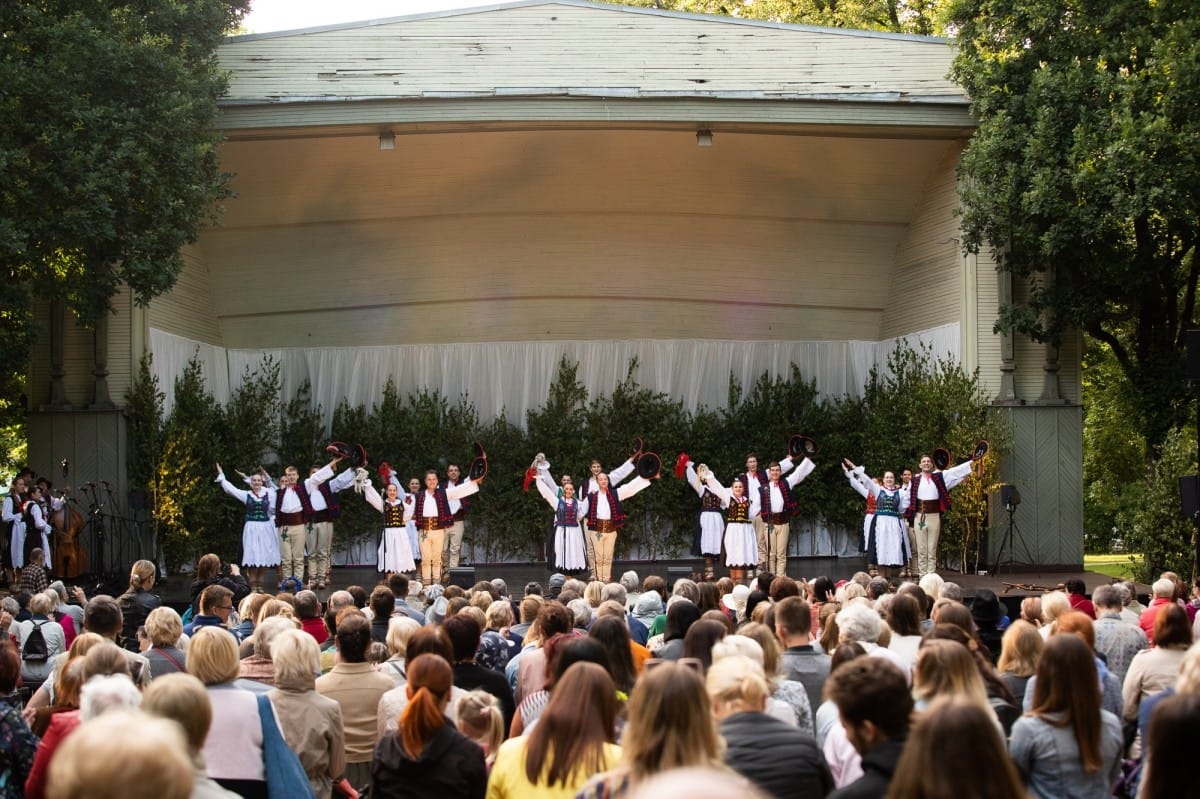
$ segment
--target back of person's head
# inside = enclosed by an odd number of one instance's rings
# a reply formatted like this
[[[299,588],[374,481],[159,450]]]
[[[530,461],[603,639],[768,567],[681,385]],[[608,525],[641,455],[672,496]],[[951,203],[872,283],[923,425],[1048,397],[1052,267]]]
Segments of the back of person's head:
[[[1052,635],[1069,634],[1076,635],[1090,647],[1094,649],[1095,643],[1095,633],[1092,619],[1085,612],[1073,610],[1060,615]]]
[[[840,636],[839,640],[845,642],[858,642],[868,644],[878,642],[882,627],[882,620],[877,612],[867,604],[853,603],[845,606],[837,613],[836,620]]]
[[[685,637],[688,630],[699,618],[701,613],[697,605],[683,597],[669,604],[666,615],[664,638],[667,641]]]
[[[1,635],[0,640],[0,694],[7,696],[14,690],[21,675],[21,658],[15,643],[9,635]]]
[[[997,665],[998,671],[1021,677],[1031,676],[1035,673],[1044,645],[1044,641],[1037,628],[1028,622],[1018,619],[1011,624],[1005,631],[1002,638],[1002,648]]]
[[[1028,795],[1005,745],[992,713],[989,709],[962,697],[946,697],[935,700],[913,725],[888,789],[888,799],[953,799],[966,796],[982,799],[1015,799]]]
[[[661,771],[695,765],[717,765],[721,757],[721,742],[712,723],[711,711],[703,677],[696,669],[671,661],[653,661],[656,665],[644,673],[631,695],[628,707],[628,720],[622,742],[622,760],[631,772],[632,783],[637,783]]]
[[[629,570],[623,573],[620,578],[620,583],[627,593],[631,593],[638,592],[640,581],[636,571]]]
[[[589,663],[599,666],[611,675],[610,656],[604,645],[594,638],[564,635],[558,636],[553,653],[553,663],[548,663],[547,680],[547,688],[553,690],[568,670],[577,663]]]
[[[511,603],[506,600],[500,600],[490,604],[484,615],[486,628],[492,630],[499,630],[506,627],[510,627],[514,623],[512,607]]]
[[[1200,771],[1195,764],[1195,742],[1200,734],[1200,695],[1181,694],[1159,701],[1153,710],[1146,735],[1146,758],[1142,784],[1137,795],[1147,797],[1200,797]]]
[[[164,605],[154,609],[147,615],[145,625],[147,634],[153,646],[160,647],[174,647],[182,636],[183,628],[181,617],[173,608]]]
[[[694,604],[699,604],[699,590],[697,584],[693,581],[687,578],[679,578],[675,583],[672,589],[672,595],[686,598]]]
[[[144,692],[141,709],[150,714],[175,721],[183,728],[189,751],[194,757],[203,747],[211,724],[212,714],[211,702],[203,684],[194,676],[184,673],[172,673],[155,678]]]
[[[463,614],[459,614],[448,618],[442,623],[442,628],[447,634],[452,645],[454,662],[472,660],[477,652],[482,631],[475,620]]]
[[[922,613],[918,599],[914,596],[907,594],[897,593],[888,606],[887,613],[887,622],[893,634],[901,636],[921,635]]]
[[[329,609],[336,611],[346,607],[354,606],[354,596],[345,590],[338,590],[330,594],[327,604]]]
[[[147,589],[152,583],[154,578],[157,573],[157,568],[152,561],[142,559],[134,562],[131,567],[129,586],[129,591],[133,591]]]
[[[658,575],[648,575],[643,581],[643,592],[648,592],[653,591],[659,594],[665,603],[667,597],[666,588],[666,584],[664,578]]]
[[[293,606],[287,603],[272,597],[263,603],[258,612],[256,619],[256,625],[263,623],[266,619],[278,616],[282,616],[291,618],[295,618],[295,610]]]
[[[554,601],[547,601],[539,611],[536,623],[543,641],[556,634],[569,633],[574,625],[574,618],[570,611],[561,603]]]
[[[540,594],[527,594],[521,601],[519,608],[520,620],[521,623],[532,623],[538,616],[541,609],[545,602]]]
[[[67,661],[59,670],[58,678],[55,683],[54,708],[79,708],[81,700],[81,689],[84,682],[84,675],[86,658],[78,657]]]
[[[1095,658],[1091,648],[1077,635],[1054,635],[1047,640],[1037,669],[1031,713],[1040,717],[1051,715],[1055,724],[1059,726],[1065,724],[1073,729],[1084,771],[1092,772],[1101,767],[1100,737],[1101,731],[1101,695]]]
[[[963,590],[959,584],[947,581],[942,584],[939,598],[944,598],[959,603],[963,603],[964,599],[964,594]]]
[[[89,600],[84,611],[84,626],[85,630],[96,633],[106,638],[112,639],[122,630],[123,618],[119,604],[110,595],[96,595]]]
[[[301,688],[313,688],[316,677],[321,673],[320,650],[315,639],[306,632],[294,629],[283,629],[272,638],[270,645],[270,656],[275,668],[275,683],[292,689]]]
[[[127,675],[115,674],[101,674],[87,678],[80,690],[80,721],[88,722],[112,711],[134,709],[140,705],[142,694]]]
[[[128,659],[125,651],[111,642],[106,641],[88,649],[84,662],[83,680],[85,682],[98,675],[122,675],[128,678],[132,677]]]
[[[1161,577],[1152,584],[1152,593],[1155,598],[1168,599],[1173,597],[1176,589],[1176,585],[1174,581],[1166,577]]]
[[[774,614],[775,626],[782,636],[798,636],[811,634],[812,628],[812,616],[811,607],[808,602],[797,596],[783,598],[774,608]]]
[[[461,695],[455,706],[456,726],[463,735],[479,744],[484,751],[486,761],[491,765],[505,737],[504,715],[498,699],[486,691],[477,689]]]
[[[367,649],[371,641],[370,623],[361,612],[348,613],[339,621],[335,638],[337,648],[341,661],[349,663],[359,663],[366,662]]]
[[[616,711],[616,688],[607,670],[596,663],[576,662],[566,669],[556,686],[546,707],[528,738],[524,771],[531,784],[570,785],[577,774],[591,775],[605,768],[604,744],[614,742]]]
[[[1041,599],[1041,610],[1043,619],[1047,624],[1056,621],[1059,616],[1063,614],[1071,611],[1070,600],[1064,591],[1050,591],[1043,595]]]
[[[633,661],[630,634],[623,616],[605,616],[595,620],[587,635],[601,644],[607,655],[607,666],[619,690],[628,692],[632,688],[637,676]],[[617,605],[606,601],[601,607],[608,605]]]
[[[603,600],[603,593],[605,584],[597,580],[593,580],[586,585],[582,596],[590,607],[597,607]]]
[[[453,672],[449,663],[438,655],[422,654],[407,662],[406,671],[407,675],[406,692],[409,700],[400,715],[398,732],[403,750],[413,761],[418,758],[428,742],[445,723],[443,712],[453,686]]]
[[[396,599],[396,595],[386,586],[381,585],[374,588],[370,596],[369,604],[374,618],[379,619],[385,619],[391,616],[395,609]]]
[[[779,575],[774,578],[769,586],[768,595],[773,602],[778,602],[785,598],[794,597],[799,597],[801,594],[799,586],[795,580],[785,575]]]
[[[712,661],[712,648],[719,641],[725,638],[728,633],[728,628],[725,624],[710,620],[699,620],[690,626],[684,638],[683,657],[694,658],[701,661],[706,668]]]
[[[590,624],[592,619],[592,615],[591,606],[587,600],[582,598],[573,599],[567,603],[568,610],[572,613],[574,628],[586,630]]]
[[[896,665],[883,658],[859,657],[841,665],[829,675],[825,688],[826,695],[837,705],[841,721],[860,727],[868,721],[889,740],[901,740],[907,735],[913,704],[912,696],[905,676]]]
[[[762,711],[769,695],[769,687],[760,662],[743,655],[729,655],[716,658],[706,674],[706,689],[715,715],[719,718],[741,711]]]
[[[187,671],[209,686],[230,682],[239,676],[240,662],[236,640],[230,632],[216,627],[207,626],[196,629],[189,642],[186,664]]]
[[[359,585],[349,585],[345,590],[353,597],[354,606],[360,609],[366,607],[368,600],[368,595],[365,589]]]
[[[254,656],[271,659],[273,655],[272,647],[275,638],[284,632],[297,630],[297,621],[287,616],[274,616],[263,620],[256,628],[252,637]]]
[[[197,581],[204,581],[216,578],[220,572],[221,564],[220,558],[215,554],[209,553],[202,556],[197,562],[196,577]]]
[[[625,587],[619,583],[609,583],[604,585],[601,591],[600,600],[601,603],[608,601],[615,601],[624,606],[627,604],[627,592]]]
[[[402,600],[408,595],[410,583],[408,576],[402,573],[396,573],[389,574],[386,584],[393,594],[395,599]]]
[[[58,601],[56,595],[48,591],[33,594],[29,600],[28,607],[32,614],[49,617],[57,606]]]
[[[781,650],[778,640],[767,625],[757,622],[750,622],[738,628],[737,635],[743,637],[748,638],[758,643],[762,653],[762,663],[765,675],[773,687],[778,678],[781,666]]]
[[[1154,619],[1153,634],[1154,645],[1161,648],[1184,649],[1191,646],[1193,640],[1192,627],[1185,610],[1177,604],[1168,604],[1160,607]]]
[[[63,740],[49,766],[46,793],[47,799],[128,799],[132,797],[154,797],[158,799],[189,799],[194,783],[194,768],[182,731],[176,723],[135,711],[112,712],[99,719],[83,724]]]
[[[1093,592],[1092,597],[1092,601],[1097,610],[1114,612],[1118,612],[1123,608],[1124,604],[1121,596],[1121,592],[1115,585],[1109,584],[1104,584],[1097,587]]]
[[[1200,642],[1195,642],[1186,652],[1179,667],[1179,675],[1175,684],[1175,689],[1177,693],[1195,694],[1200,696]]]
[[[232,604],[232,591],[223,585],[213,584],[204,589],[199,600],[200,614],[205,615],[216,615],[216,610],[224,605]]]
[[[296,615],[299,619],[313,619],[320,618],[321,614],[321,603],[316,593],[310,590],[305,589],[297,592],[294,598],[294,607]]]
[[[410,660],[421,654],[435,654],[449,662],[454,661],[454,653],[452,644],[444,629],[440,626],[424,626],[412,633],[408,640],[406,647],[406,660]]]
[[[927,637],[921,644],[917,654],[913,677],[913,693],[916,698],[928,702],[942,696],[964,696],[983,706],[988,706],[987,691],[972,654],[966,645],[950,640]]]
[[[1081,595],[1086,593],[1086,586],[1084,581],[1076,576],[1071,578],[1067,578],[1064,582],[1064,587],[1068,594],[1077,594]]]
[[[408,642],[412,635],[422,626],[414,619],[404,615],[393,617],[389,620],[386,636],[386,644],[390,655],[404,657],[406,656]]]

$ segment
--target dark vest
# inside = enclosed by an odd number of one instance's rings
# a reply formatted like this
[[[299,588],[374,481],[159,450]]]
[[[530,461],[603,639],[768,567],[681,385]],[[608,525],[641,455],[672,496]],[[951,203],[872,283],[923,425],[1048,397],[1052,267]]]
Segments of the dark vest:
[[[784,504],[783,513],[790,517],[798,514],[798,504],[793,495],[791,488],[782,476],[779,481],[779,486]],[[771,508],[770,493],[771,486],[769,479],[760,483],[759,489],[760,495],[760,514],[764,520],[768,519],[772,512]]]
[[[298,483],[288,488],[281,488],[276,491],[275,510],[277,515],[281,513],[281,508],[285,493],[290,489],[294,491],[298,498],[302,507],[302,512],[305,522],[309,520],[313,513],[310,500],[307,492],[302,484]]]
[[[255,498],[252,493],[247,492],[245,521],[250,522],[260,522],[269,521],[269,505],[270,495],[266,493],[262,495],[261,499]]]
[[[321,494],[325,501],[329,515],[331,519],[337,519],[340,515],[340,503],[337,497],[337,492],[333,492],[328,485],[329,481],[324,481],[316,488]]]
[[[436,488],[433,494],[437,508],[437,526],[443,530],[454,525],[454,518],[449,505],[449,501],[444,488]],[[423,521],[425,517],[423,511],[427,491],[423,489],[415,498],[414,520],[419,528],[424,528]]]
[[[393,506],[385,499],[383,503],[384,526],[388,528],[398,528],[407,526],[404,520],[405,507],[403,501]]]
[[[936,471],[931,473],[931,477],[937,489],[939,497],[939,512],[945,512],[951,507],[952,503],[941,473]],[[917,474],[910,483],[910,506],[905,515],[907,520],[912,521],[915,516],[918,502],[918,491],[919,483],[922,477]]]
[[[578,512],[579,504],[578,500],[574,499],[570,500],[570,505],[565,498],[560,498],[558,504],[555,515],[555,525],[561,527],[575,527],[579,525],[579,517]]]
[[[612,524],[619,528],[623,526],[627,518],[616,493],[611,487],[604,491],[610,508]],[[587,516],[589,527],[594,529],[597,519],[597,498],[600,492],[589,493],[589,504]]]
[[[740,501],[736,497],[731,497],[727,512],[726,519],[727,523],[747,523],[751,520],[749,512],[751,503],[747,497],[743,497]]]
[[[701,498],[701,508],[702,512],[721,512],[721,498],[706,488]]]

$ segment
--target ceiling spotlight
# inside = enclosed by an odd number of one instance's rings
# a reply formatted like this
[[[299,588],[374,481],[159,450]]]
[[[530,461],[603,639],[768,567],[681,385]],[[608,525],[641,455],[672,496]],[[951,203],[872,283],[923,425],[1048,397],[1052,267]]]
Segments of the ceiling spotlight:
[[[696,139],[698,147],[711,147],[713,144],[713,134],[711,130],[706,128],[703,128],[696,131]]]
[[[390,130],[379,134],[379,149],[382,151],[389,151],[395,149],[395,135]]]

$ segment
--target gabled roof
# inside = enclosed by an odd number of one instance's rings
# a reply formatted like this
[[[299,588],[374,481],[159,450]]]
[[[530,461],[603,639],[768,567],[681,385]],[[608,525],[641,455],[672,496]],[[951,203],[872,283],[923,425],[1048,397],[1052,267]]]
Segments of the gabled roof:
[[[963,91],[949,80],[951,44],[940,38],[793,25],[565,0],[520,0],[499,5],[229,38],[220,51],[221,64],[233,72],[227,104],[471,98],[490,97],[718,98],[740,100],[802,100],[967,105]]]

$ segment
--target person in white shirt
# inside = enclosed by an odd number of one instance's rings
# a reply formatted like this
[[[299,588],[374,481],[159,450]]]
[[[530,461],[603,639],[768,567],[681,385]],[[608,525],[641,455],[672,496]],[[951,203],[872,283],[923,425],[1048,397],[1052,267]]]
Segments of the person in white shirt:
[[[909,505],[905,516],[913,526],[916,540],[917,571],[920,576],[936,571],[937,561],[937,549],[940,532],[941,515],[951,507],[949,492],[971,473],[974,461],[969,460],[950,468],[935,469],[933,457],[926,455],[920,459],[920,472],[911,483],[909,489]],[[949,460],[947,452],[945,460]]]

